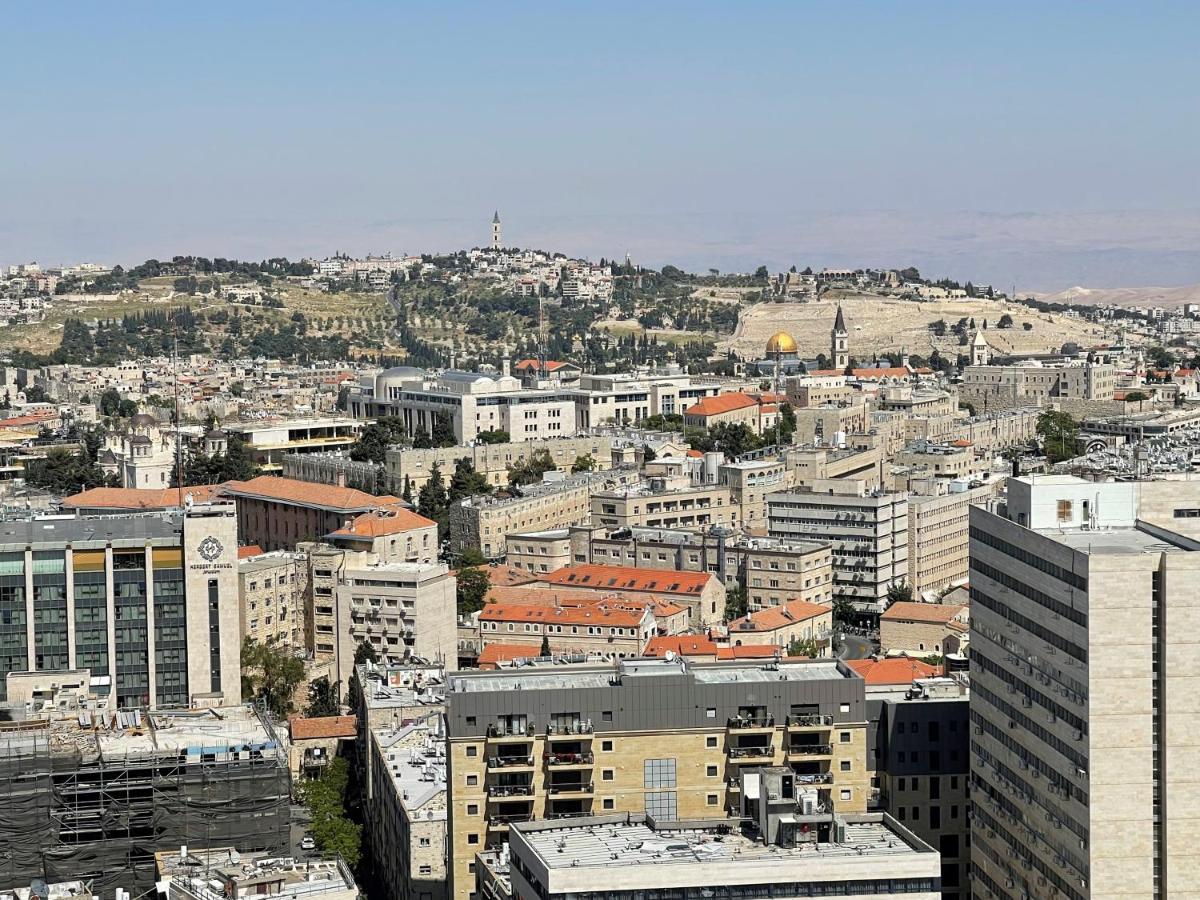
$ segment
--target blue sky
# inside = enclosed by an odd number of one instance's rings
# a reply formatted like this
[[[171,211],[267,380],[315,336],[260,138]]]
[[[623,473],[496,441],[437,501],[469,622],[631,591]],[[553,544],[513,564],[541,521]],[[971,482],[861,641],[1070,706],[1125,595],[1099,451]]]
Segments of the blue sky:
[[[934,272],[1046,288],[1200,282],[1200,181],[1195,172],[1200,123],[1200,8],[1196,4],[1036,3],[224,3],[6,4],[0,12],[6,137],[0,144],[0,262],[131,261],[186,252],[243,257],[447,249],[486,241],[492,209],[500,208],[511,243],[698,267],[917,264]]]

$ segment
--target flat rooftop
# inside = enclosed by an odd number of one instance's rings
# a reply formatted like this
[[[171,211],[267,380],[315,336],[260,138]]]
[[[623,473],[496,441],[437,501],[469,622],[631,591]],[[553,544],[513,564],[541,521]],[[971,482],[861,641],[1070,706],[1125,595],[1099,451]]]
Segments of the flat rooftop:
[[[373,729],[373,736],[386,760],[394,786],[404,808],[415,816],[418,812],[422,821],[444,821],[447,817],[447,789],[446,744],[444,729],[432,728],[428,721],[393,728]],[[440,720],[440,716],[432,716],[430,720]]]
[[[57,516],[0,521],[0,549],[17,549],[24,550],[26,546],[59,545],[69,542],[77,548],[93,545],[102,547],[109,543],[148,541],[160,540],[178,543],[182,532],[182,513],[154,512],[90,517]]]
[[[1197,548],[1168,540],[1162,536],[1135,527],[1131,528],[1098,529],[1086,530],[1082,529],[1062,530],[1052,528],[1038,529],[1038,533],[1050,538],[1063,545],[1083,552],[1109,555],[1116,554],[1137,554],[1171,552],[1188,552]]]
[[[547,826],[543,823],[523,823],[512,826],[549,870],[580,868],[610,868],[617,859],[621,868],[635,866],[664,867],[714,863],[723,867],[739,867],[769,861],[774,865],[789,862],[826,865],[837,858],[901,858],[934,853],[929,847],[893,828],[881,814],[846,817],[845,840],[838,843],[824,841],[797,848],[769,845],[731,829],[722,835],[717,826],[729,822],[691,823],[694,827],[677,827],[671,822],[654,828],[645,822],[584,818],[567,826]],[[725,869],[723,877],[728,884],[740,881],[734,869]]]
[[[569,668],[511,669],[483,672],[457,673],[448,677],[448,693],[461,693],[524,690],[553,690],[567,688],[603,688],[611,686],[614,678],[631,679],[691,676],[699,684],[767,683],[853,679],[858,676],[836,660],[799,660],[792,662],[752,660],[691,665],[681,658],[672,660],[660,659],[625,660],[615,665],[580,665]]]

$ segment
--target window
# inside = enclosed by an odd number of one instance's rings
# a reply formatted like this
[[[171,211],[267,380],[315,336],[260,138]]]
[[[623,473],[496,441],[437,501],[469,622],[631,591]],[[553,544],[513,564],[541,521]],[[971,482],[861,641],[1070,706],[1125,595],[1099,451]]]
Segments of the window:
[[[479,808],[477,804],[467,804],[467,815],[478,815]]]
[[[716,806],[719,802],[719,798],[717,794],[707,794],[706,799],[707,805],[712,806]]]
[[[840,764],[840,771],[847,772],[851,771],[851,761],[847,760],[841,760],[839,766]]]
[[[911,818],[914,822],[920,820],[920,808],[914,805],[911,809]]]
[[[847,801],[851,800],[852,795],[852,791],[849,789],[842,789],[840,792],[840,800]]]
[[[838,710],[842,713],[850,713],[850,705],[847,703],[841,703]]]
[[[613,722],[613,712],[610,710],[606,710],[601,712],[601,718],[603,722]]]
[[[936,800],[940,799],[940,777],[934,776],[929,778],[929,798],[932,800]]]
[[[839,742],[844,743],[849,743],[851,740],[851,733],[847,731],[843,731],[839,733]]]
[[[929,824],[931,829],[935,830],[940,829],[941,806],[935,804],[930,806]]]
[[[479,840],[479,834],[469,834],[467,840],[468,844],[478,844]],[[422,839],[422,846],[428,846],[428,839]]]
[[[1071,500],[1060,500],[1057,501],[1056,512],[1056,517],[1059,522],[1063,522],[1070,521],[1072,517],[1073,504]]]
[[[718,767],[714,765],[708,765],[706,768],[706,777],[718,777]]]
[[[428,876],[432,874],[432,869],[430,865],[420,865],[419,868],[419,874],[424,876]]]
[[[718,738],[715,736],[706,736],[706,748],[716,748],[718,745]]]
[[[468,726],[476,726],[476,716],[465,716],[465,724]]]
[[[615,804],[613,798],[604,798],[602,801],[602,808],[606,810],[614,809]]]
[[[706,708],[706,717],[712,719],[716,718],[716,708]]]
[[[648,759],[644,761],[644,789],[671,788],[676,787],[676,761],[673,757],[665,759]]]
[[[678,817],[676,792],[672,791],[648,793],[645,796],[645,812],[659,821],[676,821]]]
[[[613,749],[613,740],[603,740],[601,743],[601,750],[604,752],[611,752]]]
[[[602,781],[613,781],[615,777],[615,770],[611,769],[602,769]]]
[[[478,750],[477,746],[473,745],[468,745],[466,748],[465,755],[472,758],[477,756]]]
[[[469,786],[478,786],[478,775],[472,774],[468,774],[466,777],[466,784]]]

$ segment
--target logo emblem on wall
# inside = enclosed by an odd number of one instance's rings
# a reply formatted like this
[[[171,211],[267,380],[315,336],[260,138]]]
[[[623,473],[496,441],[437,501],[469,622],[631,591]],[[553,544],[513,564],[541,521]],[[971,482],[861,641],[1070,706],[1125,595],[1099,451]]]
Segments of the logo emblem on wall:
[[[209,562],[213,562],[220,557],[224,549],[222,543],[214,537],[210,536],[201,541],[199,548],[199,552],[202,558]]]

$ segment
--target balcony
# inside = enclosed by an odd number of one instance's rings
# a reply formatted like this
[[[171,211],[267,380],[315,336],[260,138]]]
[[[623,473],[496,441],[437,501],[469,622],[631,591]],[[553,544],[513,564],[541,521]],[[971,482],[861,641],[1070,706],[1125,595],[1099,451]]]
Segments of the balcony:
[[[534,740],[535,735],[531,725],[520,725],[508,727],[493,724],[488,726],[487,737],[489,742],[498,743],[528,743]]]
[[[796,785],[801,786],[833,784],[833,775],[830,773],[813,773],[811,774],[797,774],[794,776]]]
[[[593,728],[590,722],[579,722],[566,725],[547,725],[546,736],[547,741],[588,740],[592,739]]]
[[[734,764],[770,764],[774,758],[774,744],[760,746],[733,746],[728,749],[729,763]]]
[[[528,802],[533,794],[533,785],[489,785],[486,789],[488,799],[498,802]]]
[[[594,795],[594,782],[579,783],[573,783],[551,784],[547,790],[548,795],[552,798],[589,797]]]
[[[590,768],[594,762],[594,756],[591,752],[579,753],[566,753],[546,752],[543,757],[547,766],[564,770]]]
[[[786,727],[790,731],[815,730],[827,730],[833,726],[833,716],[809,714],[811,715],[788,715]]]
[[[533,821],[535,817],[531,810],[517,813],[499,813],[488,815],[485,820],[489,830],[494,831],[507,831],[511,823],[518,822]]]
[[[814,759],[824,757],[831,757],[833,753],[832,745],[826,744],[801,744],[788,746],[786,752],[789,758],[793,758]]]
[[[535,761],[533,755],[495,755],[487,758],[487,768],[491,770],[501,770],[515,772],[528,771],[532,772],[535,767]]]
[[[741,733],[768,732],[775,728],[775,720],[773,716],[740,716],[729,718],[727,722],[727,729]]]

